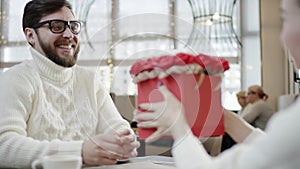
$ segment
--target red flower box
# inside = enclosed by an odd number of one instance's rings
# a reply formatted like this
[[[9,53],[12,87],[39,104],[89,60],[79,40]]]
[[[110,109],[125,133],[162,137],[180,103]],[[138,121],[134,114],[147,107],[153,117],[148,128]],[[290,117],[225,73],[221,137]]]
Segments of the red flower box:
[[[222,78],[223,71],[230,69],[227,60],[220,58],[213,57],[205,55],[198,55],[194,56],[186,53],[180,53],[174,56],[164,56],[137,61],[131,68],[130,72],[134,77],[134,82],[136,82],[138,86],[137,104],[148,102],[159,102],[164,100],[161,94],[157,89],[158,83],[161,82],[181,101],[185,109],[186,117],[194,135],[198,137],[204,137],[224,135],[223,116],[223,108],[221,104],[221,92],[220,85]],[[150,136],[156,129],[147,129],[139,128],[138,131],[140,139],[144,139]],[[138,113],[142,113],[142,110],[138,110]]]

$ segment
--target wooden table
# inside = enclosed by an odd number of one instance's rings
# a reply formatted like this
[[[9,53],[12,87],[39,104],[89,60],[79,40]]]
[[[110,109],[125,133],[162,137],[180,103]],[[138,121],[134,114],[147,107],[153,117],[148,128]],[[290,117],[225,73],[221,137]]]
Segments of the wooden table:
[[[128,163],[113,165],[102,166],[90,167],[84,167],[84,169],[176,169],[172,158],[171,157],[157,156],[147,156],[145,157],[141,157],[131,158]]]

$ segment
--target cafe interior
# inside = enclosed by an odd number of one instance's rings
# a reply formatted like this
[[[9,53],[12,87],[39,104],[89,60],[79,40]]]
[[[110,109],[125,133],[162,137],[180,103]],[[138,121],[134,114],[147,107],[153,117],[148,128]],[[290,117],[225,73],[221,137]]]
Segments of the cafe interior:
[[[102,83],[110,94],[117,108],[123,117],[135,128],[137,85],[132,81],[132,77],[129,71],[133,63],[143,58],[160,56],[164,52],[174,50],[180,51],[189,48],[197,52],[204,53],[211,56],[224,58],[229,61],[230,69],[224,73],[221,87],[222,91],[222,107],[236,112],[241,109],[236,97],[236,93],[242,90],[247,90],[248,86],[255,84],[263,86],[265,92],[269,94],[268,104],[275,110],[279,110],[292,103],[299,92],[299,79],[298,71],[292,66],[292,62],[285,56],[290,54],[282,46],[279,36],[281,27],[280,14],[280,0],[70,0],[73,6],[74,13],[83,24],[83,29],[81,33],[81,49],[77,64],[95,70],[100,78]],[[0,0],[0,46],[0,73],[7,71],[13,66],[31,58],[28,50],[29,46],[23,33],[21,24],[23,9],[28,0]],[[148,144],[143,143],[139,151],[139,156],[149,156],[154,155],[171,156],[172,139],[163,139],[154,143]],[[223,149],[224,140],[220,138],[209,138],[204,146],[211,155],[218,155]]]

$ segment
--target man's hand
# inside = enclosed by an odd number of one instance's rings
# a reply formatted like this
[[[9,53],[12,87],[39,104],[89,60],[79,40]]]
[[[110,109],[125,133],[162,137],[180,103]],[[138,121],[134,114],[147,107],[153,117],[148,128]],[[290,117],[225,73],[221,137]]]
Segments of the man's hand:
[[[137,156],[137,148],[141,147],[140,146],[140,144],[137,140],[135,135],[131,130],[127,129],[117,134],[120,138],[122,145],[121,145],[123,149],[125,159],[126,158],[128,158]]]
[[[135,136],[136,135],[131,134],[129,130],[125,131],[118,134],[100,134],[94,137],[90,140],[85,140],[83,144],[82,151],[83,164],[96,165],[105,165],[116,164],[118,159],[119,160],[125,159],[129,157],[133,157],[137,155],[136,150],[139,146],[139,142],[136,141]]]

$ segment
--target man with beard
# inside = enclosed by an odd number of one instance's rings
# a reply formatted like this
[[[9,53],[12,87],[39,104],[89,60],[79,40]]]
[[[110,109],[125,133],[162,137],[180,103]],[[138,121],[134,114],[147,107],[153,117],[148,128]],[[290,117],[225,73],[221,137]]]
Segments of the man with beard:
[[[23,16],[23,31],[30,46],[30,51],[33,59],[14,66],[0,77],[0,117],[0,168],[29,168],[33,160],[46,155],[59,154],[72,154],[82,157],[84,164],[92,165],[115,164],[117,160],[136,156],[139,145],[128,123],[121,118],[110,97],[101,84],[95,73],[82,67],[76,65],[77,55],[79,51],[79,34],[81,30],[81,23],[75,18],[70,4],[65,0],[32,0],[26,4]]]

